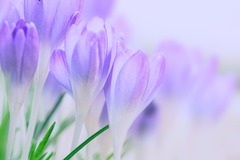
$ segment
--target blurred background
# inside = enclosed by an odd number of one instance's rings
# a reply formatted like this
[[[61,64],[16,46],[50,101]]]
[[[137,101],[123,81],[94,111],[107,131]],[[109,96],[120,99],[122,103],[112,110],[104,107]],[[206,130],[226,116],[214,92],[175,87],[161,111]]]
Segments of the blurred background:
[[[161,41],[168,40],[175,40],[178,42],[191,49],[195,48],[200,49],[205,56],[216,55],[219,57],[222,70],[230,72],[233,72],[239,76],[240,72],[240,65],[239,61],[240,51],[240,2],[237,0],[231,0],[227,1],[223,0],[210,0],[212,1],[204,0],[199,1],[183,0],[120,0],[115,3],[112,15],[113,19],[117,19],[121,18],[125,21],[129,28],[130,34],[131,32],[130,41],[136,48],[140,48],[149,52],[153,52]]]

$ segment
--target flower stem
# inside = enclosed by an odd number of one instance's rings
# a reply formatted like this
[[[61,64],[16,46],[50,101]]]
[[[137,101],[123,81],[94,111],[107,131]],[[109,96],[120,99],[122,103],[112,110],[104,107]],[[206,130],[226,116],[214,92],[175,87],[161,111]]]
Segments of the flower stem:
[[[73,137],[72,142],[71,150],[72,150],[76,147],[77,147],[79,140],[83,124],[83,122],[82,118],[79,114],[79,112],[80,111],[76,110],[75,119],[75,125]]]
[[[8,136],[7,151],[7,159],[11,159],[12,152],[14,141],[15,134],[16,124],[17,116],[15,114],[11,114],[10,117],[9,129]]]
[[[23,149],[22,160],[27,160],[33,137],[36,124],[39,110],[40,107],[38,102],[40,97],[40,94],[39,90],[35,90],[34,92],[33,103],[31,112],[30,116],[29,125],[27,131],[25,147]]]

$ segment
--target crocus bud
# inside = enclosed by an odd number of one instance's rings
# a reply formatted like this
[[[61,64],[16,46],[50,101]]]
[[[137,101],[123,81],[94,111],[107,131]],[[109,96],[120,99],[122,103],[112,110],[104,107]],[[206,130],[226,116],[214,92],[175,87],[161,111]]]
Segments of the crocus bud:
[[[36,70],[38,62],[38,48],[39,50],[38,35],[36,29],[33,23],[27,24],[24,20],[19,20],[16,25],[12,28],[9,24],[5,23],[2,28],[0,32],[0,60],[2,69],[6,79],[10,81],[10,88],[19,87],[23,88],[23,92],[22,96],[26,96],[25,94],[30,86]]]
[[[126,61],[126,54],[118,54],[114,63],[114,65],[105,87],[107,108],[108,107],[109,122],[113,138],[114,154],[116,160],[119,160],[121,156],[121,149],[127,134],[128,130],[136,118],[147,106],[151,102],[154,97],[162,79],[163,72],[164,68],[164,61],[162,57],[157,56],[149,60],[144,53],[139,51],[130,56]],[[120,48],[117,52],[122,51]]]
[[[21,84],[28,83],[32,81],[37,66],[38,58],[38,37],[36,29],[33,23],[28,24],[23,21],[24,20],[19,20],[16,25],[13,29],[6,23],[4,25],[1,30],[1,50],[0,54],[1,66],[4,73],[10,80],[12,83]]]

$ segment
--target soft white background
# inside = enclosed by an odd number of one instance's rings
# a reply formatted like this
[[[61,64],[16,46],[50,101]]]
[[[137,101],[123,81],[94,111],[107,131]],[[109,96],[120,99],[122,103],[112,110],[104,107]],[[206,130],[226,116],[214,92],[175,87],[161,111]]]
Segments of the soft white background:
[[[240,57],[240,0],[118,0],[113,11],[113,17],[122,17],[126,22],[131,31],[131,43],[134,47],[142,49],[146,51],[153,52],[161,41],[171,39],[181,43],[187,47],[200,49],[205,56],[217,55],[219,56],[221,65],[225,70],[237,73],[240,69],[240,65],[239,61]]]

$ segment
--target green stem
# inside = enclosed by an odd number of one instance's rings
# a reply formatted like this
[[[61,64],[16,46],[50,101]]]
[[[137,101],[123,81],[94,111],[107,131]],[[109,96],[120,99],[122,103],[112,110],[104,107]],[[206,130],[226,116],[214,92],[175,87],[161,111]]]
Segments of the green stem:
[[[64,158],[64,160],[68,160],[70,159],[79,151],[94,139],[100,135],[101,134],[108,129],[109,129],[109,125],[107,125],[101,129],[91,136],[76,148],[68,155]]]

